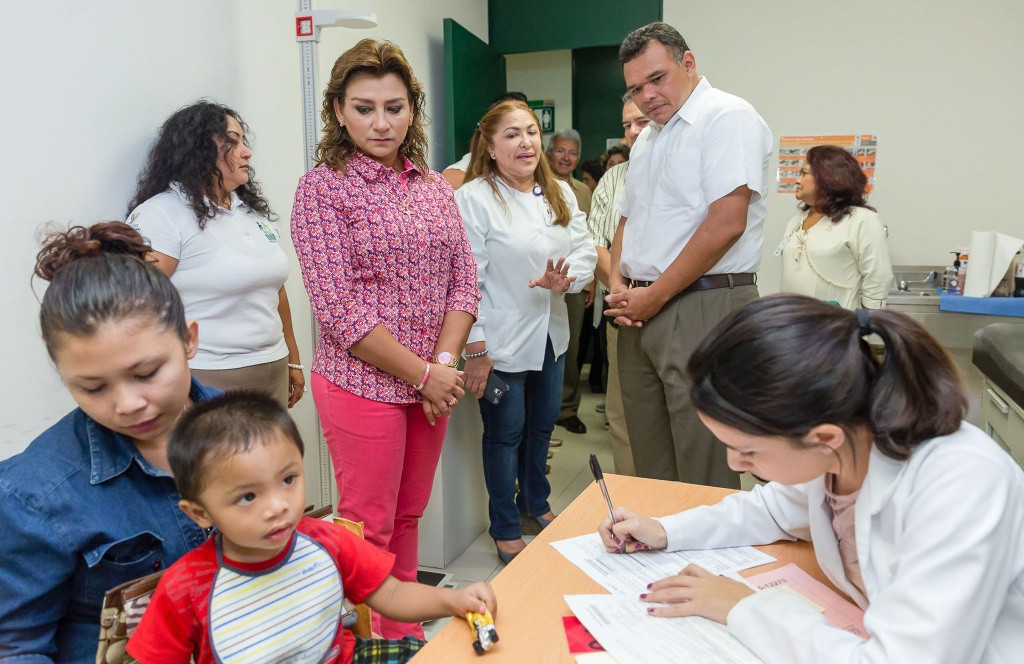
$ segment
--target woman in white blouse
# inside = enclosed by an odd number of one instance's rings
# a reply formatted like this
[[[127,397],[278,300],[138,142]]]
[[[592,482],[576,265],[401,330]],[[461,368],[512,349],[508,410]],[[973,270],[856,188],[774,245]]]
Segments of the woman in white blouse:
[[[782,271],[781,290],[837,303],[845,309],[865,308],[876,309],[884,306],[893,277],[884,228],[875,210],[865,203],[866,178],[856,158],[838,146],[817,146],[809,150],[797,184],[796,198],[801,201],[800,212],[788,222],[782,246]]]
[[[543,528],[554,516],[548,503],[550,486],[544,472],[548,446],[560,406],[565,355],[569,339],[568,315],[562,294],[579,292],[591,281],[597,254],[571,189],[555,177],[542,152],[539,120],[524,103],[510,101],[496,105],[480,120],[465,184],[455,194],[478,265],[478,281],[482,296],[479,315],[466,347],[466,388],[482,397],[490,373],[494,371],[510,388],[497,405],[481,399],[484,473],[489,495],[490,532],[502,560],[507,563],[523,548],[521,515],[533,516]]]

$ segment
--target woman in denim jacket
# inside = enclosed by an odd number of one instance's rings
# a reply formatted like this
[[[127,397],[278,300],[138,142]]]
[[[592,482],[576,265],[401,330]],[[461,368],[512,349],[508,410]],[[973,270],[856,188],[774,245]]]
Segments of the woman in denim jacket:
[[[0,463],[0,512],[3,522],[0,556],[0,660],[24,662],[95,662],[101,606],[105,590],[165,567],[205,540],[207,534],[178,509],[179,497],[168,468],[165,443],[174,424],[190,403],[206,400],[219,393],[190,379],[188,360],[196,351],[197,323],[185,321],[182,301],[168,279],[145,259],[151,249],[134,229],[117,221],[50,234],[38,256],[35,274],[50,283],[42,302],[40,316],[43,340],[64,384],[79,407],[37,437],[24,452]]]

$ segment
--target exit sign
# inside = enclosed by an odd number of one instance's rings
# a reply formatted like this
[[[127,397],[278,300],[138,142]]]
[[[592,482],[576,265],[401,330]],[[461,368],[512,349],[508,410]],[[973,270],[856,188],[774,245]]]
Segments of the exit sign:
[[[542,133],[553,133],[555,130],[555,104],[554,100],[530,100],[528,103],[529,107],[533,110],[540,120]]]

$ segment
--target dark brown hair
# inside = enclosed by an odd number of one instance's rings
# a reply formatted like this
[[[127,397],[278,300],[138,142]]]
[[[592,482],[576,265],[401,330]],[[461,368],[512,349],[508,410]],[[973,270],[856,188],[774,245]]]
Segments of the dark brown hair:
[[[535,113],[524,103],[517,101],[504,101],[490,109],[479,122],[471,142],[472,150],[472,158],[466,172],[465,183],[477,178],[482,178],[487,181],[496,198],[504,204],[504,200],[498,188],[495,178],[499,177],[495,161],[490,156],[487,149],[493,142],[500,120],[505,116],[518,110],[525,110],[530,114],[539,131],[540,123]],[[569,207],[564,198],[556,177],[545,155],[539,151],[537,167],[533,173],[543,196],[551,207],[555,217],[555,225],[567,227],[571,220]]]
[[[751,435],[787,437],[798,448],[809,430],[821,424],[836,424],[849,432],[854,426],[866,426],[874,437],[875,447],[887,457],[905,461],[922,441],[956,432],[966,414],[967,402],[958,371],[946,352],[924,328],[904,314],[885,309],[856,313],[815,299],[796,295],[775,295],[758,300],[730,314],[702,341],[688,363],[687,372],[692,383],[691,397],[697,409],[717,421]],[[884,341],[884,361],[875,360],[864,337],[873,332]]]
[[[65,333],[78,337],[90,337],[102,323],[142,315],[150,315],[160,324],[186,338],[187,330],[183,305],[179,294],[168,278],[146,259],[151,248],[136,230],[121,221],[96,223],[92,227],[73,226],[65,230],[52,229],[44,236],[42,248],[38,254],[34,274],[50,283],[42,299],[40,321],[43,339],[50,357],[54,358],[60,335]]]
[[[815,206],[833,221],[838,221],[848,214],[852,207],[863,207],[874,211],[873,207],[867,205],[865,197],[867,178],[856,158],[843,148],[832,145],[813,146],[808,152],[806,156],[814,182],[817,200]],[[806,212],[811,206],[802,202],[800,208]]]
[[[167,452],[168,460],[180,495],[187,500],[196,501],[208,483],[208,465],[211,460],[232,454],[248,451],[255,445],[268,443],[278,433],[296,445],[301,455],[305,452],[303,442],[294,422],[283,405],[260,391],[240,390],[230,392],[193,406],[179,419],[169,439]]]
[[[227,116],[234,118],[242,128],[243,134],[248,135],[248,127],[237,112],[226,106],[211,101],[201,100],[178,110],[164,122],[150,151],[144,168],[138,179],[136,192],[128,206],[128,213],[149,199],[167,190],[172,183],[177,183],[195,215],[198,226],[203,229],[208,221],[216,216],[220,208],[208,200],[223,184],[223,177],[217,165],[218,157],[237,146],[238,140],[228,134]],[[249,164],[249,181],[233,191],[245,205],[256,214],[271,221],[275,218],[256,178],[254,167]]]
[[[391,73],[396,74],[404,83],[407,90],[412,118],[412,123],[399,149],[399,154],[405,156],[425,175],[429,170],[426,163],[427,143],[425,128],[427,121],[425,110],[425,94],[421,83],[415,78],[412,68],[400,48],[392,42],[363,39],[340,56],[335,63],[325,90],[321,113],[323,125],[323,135],[316,149],[317,165],[324,164],[335,170],[344,173],[347,161],[358,149],[345,127],[340,125],[334,109],[334,100],[344,105],[346,89],[353,76],[363,73],[379,78]]]

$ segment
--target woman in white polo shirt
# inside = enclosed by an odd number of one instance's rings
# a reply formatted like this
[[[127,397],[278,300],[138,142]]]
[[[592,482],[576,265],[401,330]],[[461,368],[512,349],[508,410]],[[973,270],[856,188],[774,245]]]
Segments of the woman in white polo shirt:
[[[178,110],[162,125],[131,203],[128,222],[150,241],[157,267],[169,276],[183,298],[187,318],[198,322],[202,332],[197,354],[190,364],[193,375],[204,384],[224,390],[246,388],[263,390],[291,408],[303,395],[305,382],[292,328],[290,310],[284,285],[289,268],[272,212],[257,183],[251,177],[249,161],[252,154],[245,137],[246,127],[237,112],[220,104],[203,100]]]
[[[523,548],[521,514],[533,517],[544,527],[553,517],[548,501],[550,486],[544,472],[550,436],[560,409],[564,362],[569,340],[569,323],[563,293],[578,293],[592,280],[597,254],[582,213],[568,184],[557,179],[542,152],[538,119],[525,103],[507,100],[492,108],[481,120],[473,140],[474,149],[465,184],[455,194],[477,263],[478,284],[482,293],[480,313],[466,344],[466,388],[481,397],[492,369],[510,388],[498,405],[482,400],[484,474],[489,496],[490,532],[503,562],[508,562]]]

